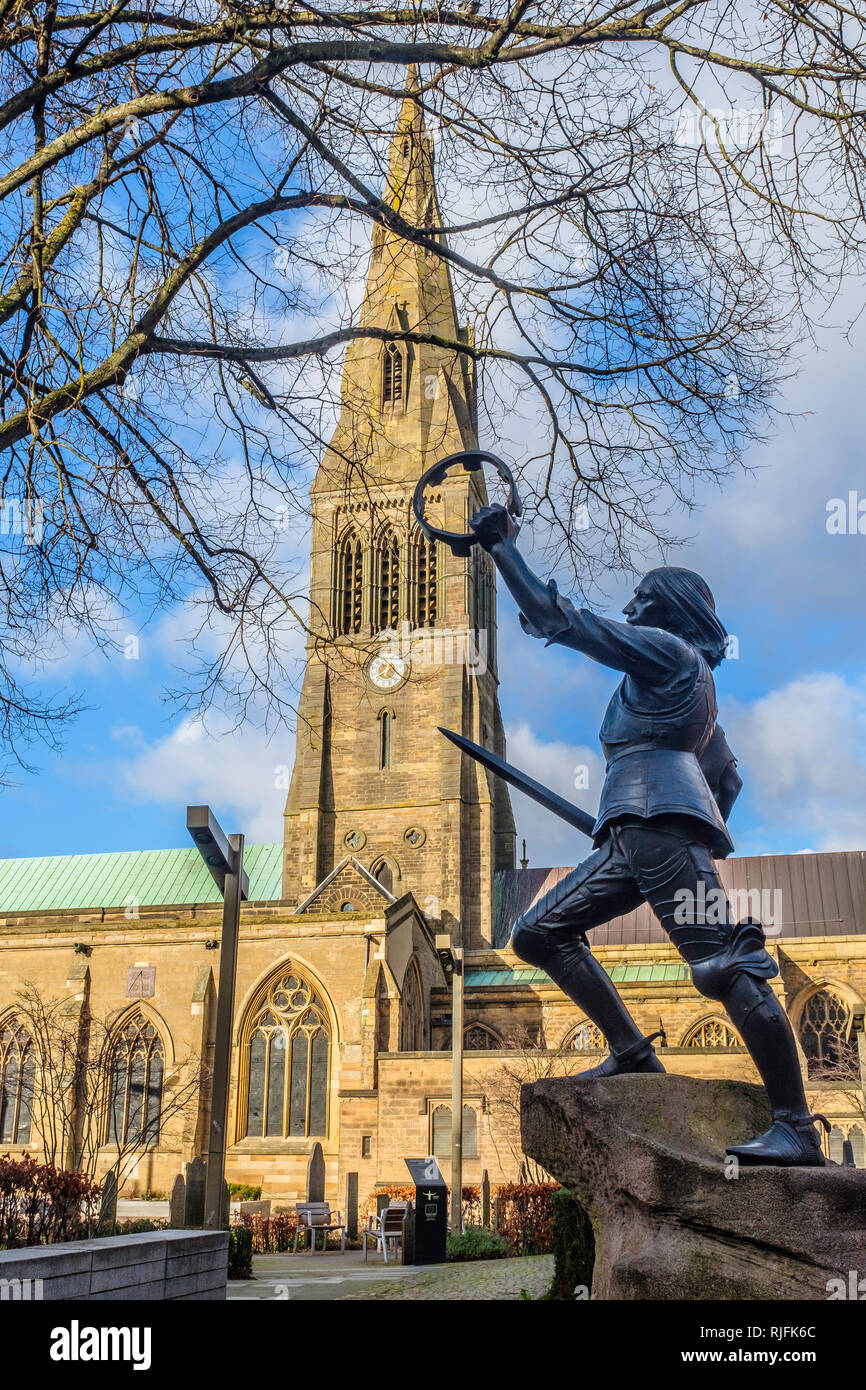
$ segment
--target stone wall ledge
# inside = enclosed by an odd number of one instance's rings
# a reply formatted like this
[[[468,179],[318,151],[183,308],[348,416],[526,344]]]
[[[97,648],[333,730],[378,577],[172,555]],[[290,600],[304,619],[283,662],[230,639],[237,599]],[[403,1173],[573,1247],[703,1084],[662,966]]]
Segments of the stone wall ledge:
[[[224,1299],[226,1290],[228,1231],[166,1230],[63,1244],[0,1251],[0,1281],[42,1281],[42,1300],[121,1300]],[[16,1298],[13,1285],[6,1297]]]

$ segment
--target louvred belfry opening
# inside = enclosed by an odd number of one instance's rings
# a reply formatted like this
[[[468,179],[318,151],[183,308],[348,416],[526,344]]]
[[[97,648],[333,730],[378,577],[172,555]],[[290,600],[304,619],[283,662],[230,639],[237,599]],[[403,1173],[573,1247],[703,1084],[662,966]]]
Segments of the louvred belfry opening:
[[[400,551],[397,536],[389,526],[380,535],[376,551],[377,589],[375,612],[378,630],[396,627],[400,617]]]
[[[415,627],[434,626],[437,619],[437,551],[435,541],[427,540],[419,531],[413,535],[411,557],[411,621]]]
[[[390,342],[385,345],[383,356],[383,406],[393,406],[402,401],[404,376],[403,367],[403,359],[401,351],[395,343]]]
[[[338,633],[345,635],[360,633],[362,620],[363,580],[363,553],[360,537],[354,532],[350,532],[341,539],[337,562],[337,580],[334,625]]]

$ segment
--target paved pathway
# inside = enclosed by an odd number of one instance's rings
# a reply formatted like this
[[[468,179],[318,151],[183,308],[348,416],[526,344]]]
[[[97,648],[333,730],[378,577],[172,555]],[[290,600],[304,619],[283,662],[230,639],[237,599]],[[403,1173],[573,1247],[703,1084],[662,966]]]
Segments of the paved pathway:
[[[393,1265],[386,1266],[371,1253],[365,1265],[361,1251],[329,1252],[322,1255],[293,1254],[255,1255],[253,1280],[228,1282],[228,1300],[298,1300],[315,1301],[345,1299],[356,1300],[519,1300],[523,1289],[534,1299],[540,1298],[552,1282],[553,1262],[551,1256],[458,1263],[425,1267]]]
[[[119,1198],[117,1204],[117,1215],[119,1221],[149,1219],[169,1219],[169,1201],[164,1199],[149,1201],[127,1198]]]

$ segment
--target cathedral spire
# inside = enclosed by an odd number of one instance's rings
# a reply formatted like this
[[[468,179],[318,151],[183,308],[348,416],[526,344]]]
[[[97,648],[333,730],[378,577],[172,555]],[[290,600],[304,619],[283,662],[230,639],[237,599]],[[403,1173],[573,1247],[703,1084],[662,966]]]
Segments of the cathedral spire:
[[[481,550],[462,558],[420,534],[411,510],[416,481],[431,464],[451,453],[477,446],[474,379],[469,332],[459,326],[444,241],[434,176],[434,145],[418,100],[418,74],[410,69],[405,96],[388,145],[384,198],[410,226],[425,229],[425,246],[376,223],[359,325],[371,331],[348,344],[343,369],[339,420],[313,484],[310,594],[311,634],[298,718],[297,752],[286,808],[283,896],[302,903],[350,854],[362,856],[363,868],[400,900],[409,888],[426,914],[466,945],[490,945],[493,873],[514,864],[514,828],[506,786],[467,761],[437,732],[440,726],[460,729],[504,757],[504,736],[497,696],[494,567]],[[447,530],[466,531],[469,515],[487,500],[482,474],[455,469],[428,497],[431,519]],[[336,911],[355,912],[354,890],[344,884]],[[406,644],[395,660],[393,643]]]
[[[343,485],[345,460],[366,458],[366,481],[409,482],[439,456],[476,445],[474,365],[466,355],[428,343],[407,341],[403,334],[428,333],[440,339],[470,342],[468,331],[459,326],[449,266],[431,246],[423,247],[378,224],[374,228],[366,287],[359,324],[395,334],[393,341],[376,338],[356,340],[347,350],[341,391],[342,405],[339,422],[322,467],[329,479],[319,478],[319,486]],[[415,66],[409,68],[405,95],[389,145],[384,197],[408,224],[425,230],[431,242],[445,245],[445,238],[434,230],[442,224],[434,173],[434,143],[416,95],[421,88]]]

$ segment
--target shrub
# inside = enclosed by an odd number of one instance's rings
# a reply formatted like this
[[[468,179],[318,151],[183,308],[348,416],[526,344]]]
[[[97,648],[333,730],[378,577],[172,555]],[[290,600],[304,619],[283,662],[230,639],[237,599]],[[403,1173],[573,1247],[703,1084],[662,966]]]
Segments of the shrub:
[[[296,1224],[296,1212],[279,1212],[269,1216],[258,1214],[239,1214],[232,1223],[231,1230],[244,1229],[250,1233],[252,1244],[252,1251],[259,1254],[276,1253],[283,1253],[291,1249],[294,1243]]]
[[[537,1184],[509,1184],[498,1187],[496,1191],[498,1217],[497,1230],[511,1246],[515,1255],[533,1255],[550,1253],[553,1248],[553,1222],[554,1210],[552,1198],[559,1185],[554,1183]]]
[[[384,1195],[395,1201],[411,1201],[415,1198],[415,1186],[393,1184],[378,1188],[368,1196],[366,1200],[359,1208],[359,1228],[366,1228],[369,1216],[377,1214],[377,1198]]]
[[[415,1186],[394,1184],[380,1187],[370,1194],[359,1209],[359,1225],[365,1228],[369,1216],[376,1214],[378,1196],[387,1195],[394,1201],[413,1201],[415,1196]],[[479,1186],[464,1186],[462,1190],[462,1200],[465,1224],[481,1225],[481,1191]]]
[[[488,1228],[477,1225],[466,1225],[463,1234],[448,1234],[446,1245],[446,1257],[449,1262],[496,1259],[508,1256],[511,1252],[507,1241],[500,1235]]]
[[[101,1228],[98,1233],[100,1237],[106,1235],[129,1235],[153,1231],[169,1229],[168,1220],[163,1218],[133,1218],[117,1222],[108,1230]]]
[[[242,1225],[235,1225],[230,1229],[229,1238],[228,1261],[228,1279],[250,1279],[252,1274],[253,1236],[251,1231]]]
[[[261,1199],[262,1187],[239,1183],[227,1183],[231,1200],[244,1201],[257,1201]]]
[[[39,1164],[29,1155],[14,1157],[8,1154],[0,1156],[0,1246],[9,1248],[70,1240],[87,1235],[98,1208],[101,1187],[84,1174],[55,1168],[52,1164]]]
[[[568,1189],[560,1188],[552,1193],[553,1223],[552,1235],[554,1259],[554,1278],[550,1289],[545,1297],[551,1300],[574,1301],[576,1288],[579,1284],[587,1289],[591,1288],[595,1249],[592,1227],[588,1214]]]

